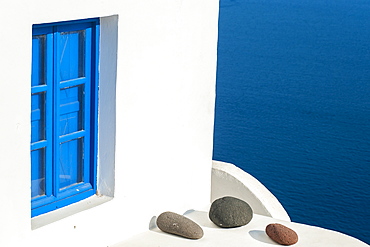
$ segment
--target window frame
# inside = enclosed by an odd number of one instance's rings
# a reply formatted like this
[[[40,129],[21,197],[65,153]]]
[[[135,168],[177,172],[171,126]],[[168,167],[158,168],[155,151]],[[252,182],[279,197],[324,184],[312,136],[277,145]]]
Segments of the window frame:
[[[99,18],[43,24],[35,24],[32,28],[32,36],[42,35],[46,35],[46,76],[45,74],[46,85],[31,85],[31,96],[40,93],[45,93],[45,130],[46,140],[43,140],[31,143],[30,152],[44,148],[48,150],[45,153],[45,194],[31,199],[31,218],[71,204],[94,195],[97,188],[97,149],[98,127],[98,104],[99,52],[100,22]],[[59,180],[58,175],[59,159],[58,148],[62,143],[74,140],[78,140],[79,136],[72,132],[66,140],[66,135],[59,136],[59,131],[60,103],[59,94],[63,89],[76,87],[83,85],[85,90],[90,86],[88,96],[84,95],[84,100],[85,106],[89,108],[85,113],[84,124],[85,127],[89,126],[86,136],[90,137],[84,140],[90,145],[84,145],[84,161],[83,170],[84,182],[72,185],[63,191],[59,191]],[[71,80],[62,81],[60,77],[58,61],[59,60],[60,48],[57,44],[61,32],[72,32],[77,30],[88,30],[91,34],[91,39],[87,38],[87,42],[91,43],[85,48],[91,51],[84,54],[85,76],[86,81],[82,83]],[[34,57],[33,50],[32,48],[32,57]]]

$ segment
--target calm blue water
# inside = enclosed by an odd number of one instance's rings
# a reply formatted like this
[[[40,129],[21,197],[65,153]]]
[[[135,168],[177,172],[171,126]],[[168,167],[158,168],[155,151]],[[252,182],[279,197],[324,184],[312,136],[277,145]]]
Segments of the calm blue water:
[[[214,151],[214,159],[234,163],[260,180],[278,198],[294,221],[323,227],[349,234],[370,244],[370,37],[370,0],[220,0],[220,8],[216,112]]]

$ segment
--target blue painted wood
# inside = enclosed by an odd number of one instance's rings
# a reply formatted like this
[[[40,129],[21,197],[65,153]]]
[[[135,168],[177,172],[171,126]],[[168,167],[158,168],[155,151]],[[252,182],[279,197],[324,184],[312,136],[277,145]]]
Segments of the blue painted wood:
[[[40,35],[34,35],[32,39],[32,52],[33,54],[37,54],[36,56],[32,56],[32,81],[31,85],[33,86],[42,85],[46,84],[46,68],[45,70],[46,62],[46,39],[47,35],[46,34],[42,34]]]
[[[46,161],[47,155],[46,155],[48,143],[46,139],[46,124],[47,126],[46,117],[47,113],[46,111],[47,79],[46,66],[48,58],[47,53],[47,42],[48,32],[50,32],[50,28],[44,28],[33,33],[32,44],[32,53],[37,55],[32,57],[31,94],[31,164],[32,162],[31,171],[31,198],[37,198],[46,194],[46,167],[47,163]]]
[[[93,122],[92,123],[91,112],[94,108],[90,106],[95,104],[91,100],[91,95],[94,91],[91,87],[92,83],[85,83],[84,88],[86,93],[84,94],[85,110],[85,116],[83,120],[83,125],[85,126],[85,130],[89,133],[84,137],[84,144],[83,149],[85,154],[89,154],[95,152],[89,150],[93,150],[90,144],[91,137],[94,137],[94,129],[91,127],[94,126],[97,121]],[[86,62],[84,64],[85,77],[88,81],[92,81],[92,77],[91,75],[93,70],[92,69],[93,63],[86,61],[92,61],[92,57],[93,49],[90,49],[90,52],[86,52],[85,55]],[[91,47],[93,48],[92,43],[92,28],[86,28],[85,37],[85,43],[86,47]],[[90,167],[85,165],[82,172],[83,174],[83,180],[92,183],[95,181],[90,179],[90,171],[91,171]],[[86,164],[90,164],[91,155],[84,155],[84,161]],[[87,128],[88,125],[88,130]]]
[[[100,32],[99,23],[96,23],[97,28],[92,28],[92,36],[91,43],[92,47],[96,47],[92,51],[92,56],[91,60],[93,61],[93,67],[91,73],[91,81],[93,82],[92,87],[93,89],[91,95],[92,108],[90,111],[91,115],[90,120],[91,132],[95,138],[90,138],[90,146],[92,151],[90,154],[90,161],[93,165],[93,169],[91,169],[90,176],[90,180],[95,186],[97,182],[97,176],[94,175],[97,174],[97,161],[96,157],[98,148],[98,127],[97,123],[98,117],[98,96],[99,60],[93,58],[97,58],[100,50],[99,44],[100,40]]]
[[[67,142],[61,143],[59,145],[59,175],[58,173],[59,179],[59,190],[66,189],[68,186],[83,182],[83,173],[82,175],[84,165],[83,154],[84,138],[80,138],[78,139],[74,139]]]
[[[61,88],[65,88],[77,86],[85,83],[90,82],[84,77],[80,77],[80,78],[64,81],[60,82],[59,87]]]
[[[53,170],[53,155],[54,151],[53,144],[52,139],[53,141],[53,97],[54,83],[53,79],[54,73],[54,68],[53,64],[54,58],[54,50],[53,46],[54,42],[53,27],[46,27],[49,29],[47,35],[47,53],[46,58],[47,56],[46,77],[47,75],[46,83],[47,87],[46,102],[46,137],[48,142],[46,149],[46,165],[45,169],[46,178],[45,176],[46,184],[46,197],[53,197],[53,182],[52,178]]]
[[[61,143],[69,141],[73,139],[81,138],[86,136],[86,131],[84,130],[80,130],[82,131],[78,131],[65,135],[59,137],[59,143]]]
[[[34,25],[33,32],[33,48],[31,92],[32,96],[32,109],[31,118],[32,124],[31,149],[32,171],[32,194],[32,217],[69,204],[90,196],[95,193],[96,177],[96,171],[97,99],[97,85],[99,28],[97,19],[81,21]]]
[[[84,179],[84,170],[90,170],[89,161],[84,154],[89,154],[90,149],[89,144],[85,139],[89,139],[90,131],[90,124],[85,125],[85,119],[89,119],[90,103],[89,99],[90,91],[89,83],[90,73],[85,68],[90,68],[91,64],[84,61],[90,61],[89,54],[91,54],[90,44],[86,41],[90,38],[87,32],[91,28],[85,25],[61,26],[57,27],[57,47],[57,57],[56,70],[61,72],[56,75],[56,79],[60,89],[56,94],[57,102],[59,102],[56,111],[59,118],[56,122],[57,129],[59,129],[59,139],[58,137],[59,152],[56,156],[59,164],[56,168],[56,172],[55,176],[59,176],[56,180],[60,184],[55,186],[59,191],[65,189],[69,186],[84,182],[89,184],[89,179]],[[68,81],[70,83],[81,77],[85,78],[80,85],[72,87],[60,88],[66,84],[62,82]],[[78,139],[74,139],[64,140],[78,131],[80,131],[79,134],[84,134]],[[78,29],[85,28],[82,30]]]
[[[69,134],[83,129],[83,121],[85,113],[85,109],[83,99],[83,95],[87,93],[84,89],[83,85],[80,86],[63,89],[59,91],[60,98],[59,99],[59,136]]]
[[[45,148],[35,150],[31,151],[31,161],[33,165],[32,167],[31,174],[31,179],[32,183],[31,184],[32,187],[31,196],[33,198],[44,195],[45,193]]]
[[[48,90],[48,86],[46,85],[41,85],[39,86],[35,86],[31,87],[31,94],[34,94],[44,92]]]
[[[45,92],[41,92],[43,93],[33,94],[31,97],[31,128],[32,132],[31,138],[31,142],[37,142],[41,140],[45,140],[46,138],[45,123],[46,125],[45,118],[45,96],[46,98]]]
[[[51,167],[52,147],[50,140],[51,136],[50,131],[51,121],[50,117],[52,113],[50,105],[52,104],[51,100],[52,96],[51,92],[52,88],[52,67],[48,66],[52,63],[53,56],[52,45],[53,36],[52,34],[53,28],[49,27],[45,27],[41,28],[33,29],[32,50],[32,65],[31,88],[31,103],[32,107],[31,118],[31,161],[32,165],[31,172],[31,197],[33,201],[46,197],[42,195],[51,195],[51,185],[49,177],[52,171]]]
[[[58,42],[59,40],[58,47],[60,50],[59,58],[60,68],[62,68],[58,71],[61,81],[65,81],[85,76],[84,66],[85,60],[85,30],[77,30],[79,31],[61,32],[59,33]]]

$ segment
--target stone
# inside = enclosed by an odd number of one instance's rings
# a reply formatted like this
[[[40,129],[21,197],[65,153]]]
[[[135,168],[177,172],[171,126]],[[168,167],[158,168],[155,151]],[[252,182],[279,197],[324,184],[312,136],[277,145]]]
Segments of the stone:
[[[163,231],[164,232],[184,237],[190,239],[199,239],[203,237],[204,233],[203,234],[203,229],[196,223],[190,219],[182,215],[177,214],[172,212],[164,212],[158,216],[156,223],[159,229]]]
[[[239,227],[248,224],[252,219],[253,215],[253,211],[248,203],[240,199],[231,196],[227,196],[218,199],[213,202],[210,208],[209,215],[210,220],[215,224],[220,227],[227,228]]]
[[[298,242],[298,237],[297,233],[293,230],[281,224],[275,223],[266,226],[266,234],[274,241],[282,245],[292,245]]]

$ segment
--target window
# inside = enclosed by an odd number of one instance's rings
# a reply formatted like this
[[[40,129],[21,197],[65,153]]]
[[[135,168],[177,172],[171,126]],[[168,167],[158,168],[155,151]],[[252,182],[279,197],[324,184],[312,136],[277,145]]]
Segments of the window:
[[[97,128],[97,113],[98,63],[99,19],[89,19],[85,20],[47,24],[33,25],[32,48],[31,110],[31,199],[32,217],[45,213],[81,200],[95,194],[96,188]]]

